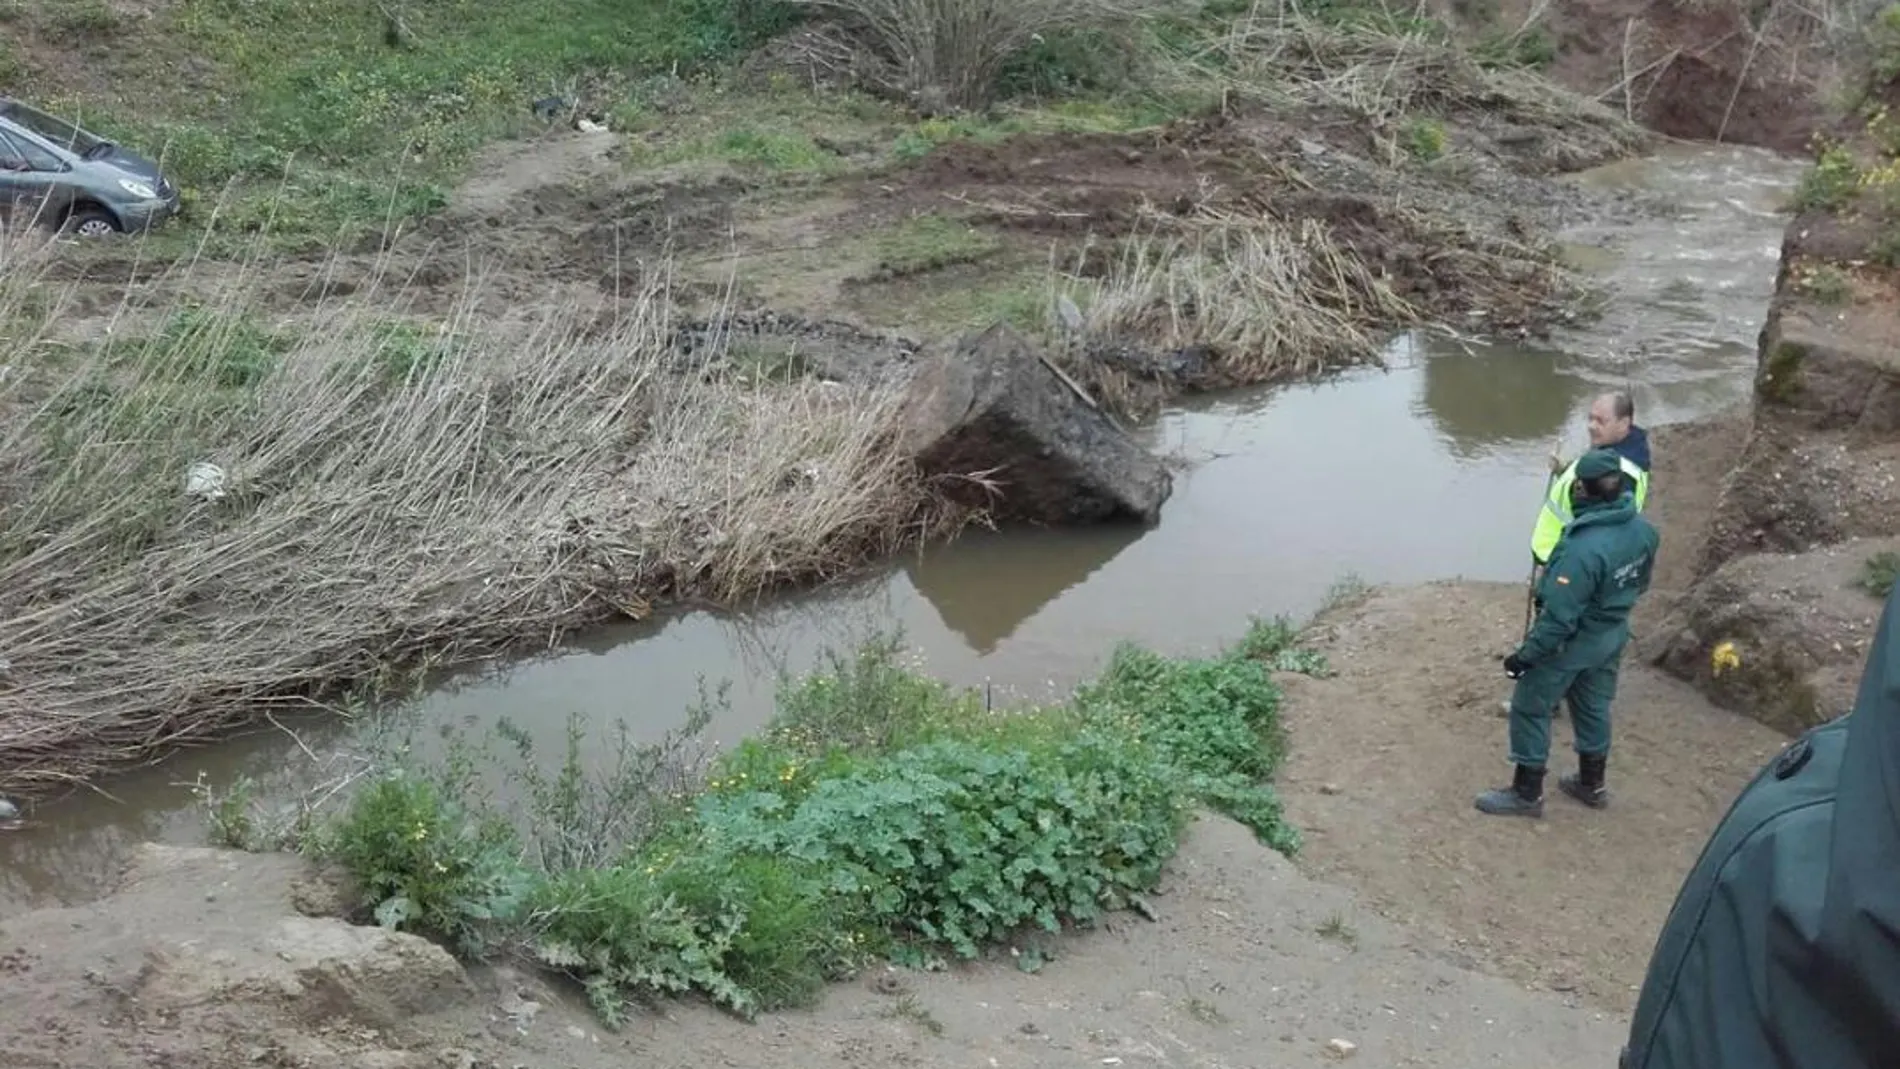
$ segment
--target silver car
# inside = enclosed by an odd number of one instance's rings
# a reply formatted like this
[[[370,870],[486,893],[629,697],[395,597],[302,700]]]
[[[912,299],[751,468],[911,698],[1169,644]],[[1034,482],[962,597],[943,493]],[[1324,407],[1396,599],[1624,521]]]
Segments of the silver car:
[[[42,223],[86,238],[146,230],[177,214],[180,203],[179,192],[161,173],[157,164],[107,139],[13,99],[0,96],[0,209],[10,225]]]

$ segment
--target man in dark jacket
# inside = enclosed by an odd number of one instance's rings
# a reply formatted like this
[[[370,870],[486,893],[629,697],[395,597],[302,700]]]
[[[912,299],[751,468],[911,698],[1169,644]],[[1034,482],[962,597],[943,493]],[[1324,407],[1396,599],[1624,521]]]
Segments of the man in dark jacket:
[[[1570,493],[1573,515],[1538,582],[1539,610],[1534,624],[1522,644],[1504,660],[1505,674],[1516,681],[1509,716],[1510,759],[1515,767],[1513,785],[1479,794],[1476,807],[1487,814],[1542,816],[1543,784],[1550,740],[1550,714],[1560,698],[1566,700],[1574,723],[1580,774],[1561,778],[1558,785],[1567,794],[1594,808],[1606,804],[1605,772],[1611,739],[1610,713],[1631,610],[1649,586],[1660,536],[1640,514],[1623,477],[1621,457],[1611,449],[1594,449],[1578,460]]]
[[[1641,512],[1647,504],[1652,456],[1646,430],[1634,423],[1634,401],[1627,392],[1611,391],[1600,395],[1592,401],[1588,414],[1587,429],[1591,450],[1608,449],[1620,458],[1626,488],[1633,492],[1636,509]],[[1575,464],[1566,464],[1559,455],[1550,457],[1553,478],[1533,529],[1532,554],[1537,566],[1547,566],[1550,555],[1571,515],[1569,490],[1578,477]]]

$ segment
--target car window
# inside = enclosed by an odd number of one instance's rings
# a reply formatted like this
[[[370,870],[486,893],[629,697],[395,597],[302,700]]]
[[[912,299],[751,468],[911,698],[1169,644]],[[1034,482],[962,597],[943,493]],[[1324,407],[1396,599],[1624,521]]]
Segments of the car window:
[[[29,169],[26,159],[13,145],[10,139],[0,137],[0,171],[15,172],[25,171]]]
[[[100,139],[89,134],[71,123],[39,111],[17,101],[7,101],[0,105],[0,115],[52,143],[87,158],[93,150],[103,143]]]
[[[21,158],[27,168],[35,171],[56,172],[65,170],[65,163],[48,150],[26,138],[17,137],[4,131],[0,131],[0,143],[4,143],[9,151],[9,155]]]

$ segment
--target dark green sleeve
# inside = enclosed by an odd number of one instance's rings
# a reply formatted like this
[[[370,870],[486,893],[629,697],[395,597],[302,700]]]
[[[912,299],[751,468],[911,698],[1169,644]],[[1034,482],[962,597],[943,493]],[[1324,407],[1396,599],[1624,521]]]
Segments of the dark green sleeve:
[[[1555,656],[1576,632],[1599,580],[1600,565],[1593,554],[1572,552],[1554,554],[1552,563],[1539,585],[1543,598],[1543,605],[1530,632],[1517,652],[1519,659],[1531,665],[1541,664]]]

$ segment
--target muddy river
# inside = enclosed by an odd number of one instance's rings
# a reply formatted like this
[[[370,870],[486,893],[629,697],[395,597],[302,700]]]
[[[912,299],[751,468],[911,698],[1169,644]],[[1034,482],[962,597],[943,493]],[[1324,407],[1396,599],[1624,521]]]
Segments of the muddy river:
[[[731,681],[730,704],[714,721],[713,737],[730,741],[767,719],[778,672],[806,669],[824,648],[899,627],[933,673],[959,683],[992,685],[999,700],[1047,697],[1090,675],[1119,640],[1134,640],[1171,653],[1206,652],[1240,635],[1252,615],[1307,615],[1348,575],[1376,584],[1446,578],[1523,579],[1529,530],[1546,481],[1544,458],[1556,443],[1575,455],[1589,398],[1604,387],[1629,387],[1647,427],[1700,418],[1744,400],[1750,390],[1755,342],[1772,288],[1784,219],[1776,213],[1802,164],[1754,150],[1678,145],[1657,156],[1577,175],[1574,181],[1664,195],[1681,208],[1673,217],[1639,226],[1580,228],[1565,235],[1576,259],[1616,288],[1606,318],[1543,345],[1468,341],[1436,334],[1400,336],[1391,343],[1386,366],[1316,384],[1204,397],[1171,410],[1143,432],[1154,449],[1181,457],[1184,467],[1158,526],[1057,532],[978,532],[895,562],[864,580],[733,617],[698,612],[592,634],[550,657],[451,677],[412,709],[425,725],[480,730],[504,714],[558,752],[570,710],[586,712],[597,725],[623,718],[648,738],[679,722],[701,682]],[[0,909],[85,899],[113,875],[129,847],[144,840],[202,843],[205,830],[188,784],[199,776],[216,785],[247,774],[266,784],[330,776],[342,727],[336,719],[271,728],[38,808],[28,828],[0,836]]]

